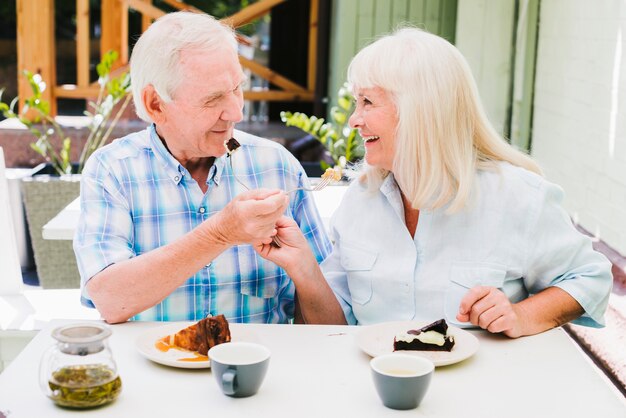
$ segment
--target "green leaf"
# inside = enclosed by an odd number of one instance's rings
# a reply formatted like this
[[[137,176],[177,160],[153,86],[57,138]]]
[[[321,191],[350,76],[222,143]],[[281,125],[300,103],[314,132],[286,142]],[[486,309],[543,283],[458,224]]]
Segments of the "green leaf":
[[[313,132],[320,133],[321,129],[324,125],[324,119],[322,118],[320,118],[316,120],[311,129]]]
[[[19,102],[19,98],[17,96],[11,101],[10,106],[10,108],[12,112],[15,112],[15,108],[16,106]]]
[[[344,125],[347,119],[346,114],[336,107],[331,108],[331,116],[334,122],[338,124],[339,125]]]
[[[346,111],[346,112],[350,110],[352,106],[352,101],[345,97],[340,97],[338,100],[338,104],[342,109]]]
[[[38,106],[39,108],[44,114],[49,115],[50,113],[50,103],[47,101],[41,100]]]

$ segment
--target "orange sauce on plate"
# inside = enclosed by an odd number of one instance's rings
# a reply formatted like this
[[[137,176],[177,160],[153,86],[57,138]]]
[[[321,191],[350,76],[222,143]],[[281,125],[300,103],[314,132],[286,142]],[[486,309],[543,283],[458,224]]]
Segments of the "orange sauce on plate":
[[[162,352],[166,352],[170,350],[170,349],[174,349],[187,352],[186,350],[183,350],[170,344],[170,338],[171,337],[167,336],[160,339],[155,342],[155,348]],[[190,357],[177,359],[177,361],[190,362],[201,362],[209,360],[208,356],[200,354],[196,352],[191,352],[195,357]]]

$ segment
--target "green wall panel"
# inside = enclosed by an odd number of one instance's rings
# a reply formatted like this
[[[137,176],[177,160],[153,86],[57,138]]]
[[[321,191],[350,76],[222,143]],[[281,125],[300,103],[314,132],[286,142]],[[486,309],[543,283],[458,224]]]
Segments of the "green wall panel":
[[[422,28],[444,37],[454,43],[458,0],[334,0],[332,8],[330,46],[329,89],[327,93],[330,103],[334,106],[336,93],[345,80],[347,68],[352,57],[364,46],[374,40],[379,36],[390,32],[403,24],[407,24]]]

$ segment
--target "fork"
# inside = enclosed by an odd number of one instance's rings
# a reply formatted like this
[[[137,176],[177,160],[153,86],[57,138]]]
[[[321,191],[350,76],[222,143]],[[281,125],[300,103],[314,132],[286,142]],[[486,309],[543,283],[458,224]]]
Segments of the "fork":
[[[333,180],[331,177],[325,177],[327,178],[322,178],[320,182],[318,182],[315,186],[311,187],[306,187],[302,186],[302,187],[295,188],[286,192],[286,194],[288,194],[301,190],[312,192],[315,191],[319,191],[323,189],[330,184]]]
[[[241,185],[244,189],[248,190],[252,190],[248,186],[241,181],[235,173],[233,168],[232,159],[232,155],[233,154],[229,155],[229,162],[231,170],[231,172],[237,183]],[[272,241],[271,245],[273,245],[276,247],[281,248],[283,243],[280,240],[277,236],[273,236],[275,237],[272,237]]]

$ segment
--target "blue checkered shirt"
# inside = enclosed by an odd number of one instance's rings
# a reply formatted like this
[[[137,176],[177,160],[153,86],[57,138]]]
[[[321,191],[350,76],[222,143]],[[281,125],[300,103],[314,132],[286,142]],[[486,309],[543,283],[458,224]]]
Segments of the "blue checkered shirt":
[[[81,179],[81,214],[74,240],[74,246],[81,278],[81,303],[94,308],[85,286],[89,279],[110,265],[148,252],[176,240],[225,207],[232,198],[245,190],[234,178],[226,156],[216,158],[207,179],[208,191],[204,194],[185,168],[168,153],[152,126],[145,130],[119,139],[94,153],[86,165]],[[230,322],[285,323],[294,316],[294,284],[282,269],[257,255],[250,245],[238,245],[228,249],[195,274],[159,304],[134,316],[131,320],[164,321],[198,320],[209,315],[224,314]],[[308,182],[301,166],[293,156],[280,145],[236,130],[234,136],[242,145],[233,155],[233,169],[240,181],[251,188],[276,188],[287,190],[301,186]],[[286,214],[297,221],[319,263],[330,253],[331,246],[311,194],[298,191],[291,199]]]

